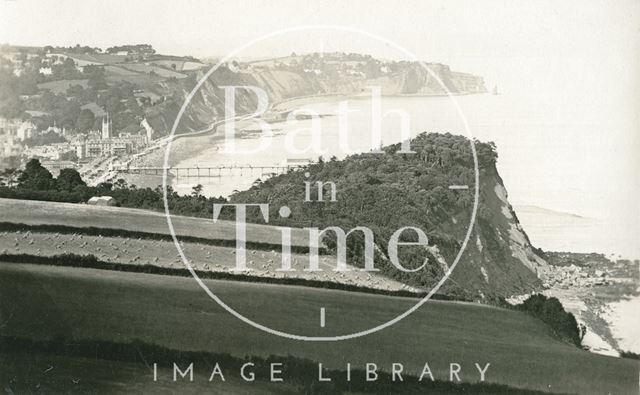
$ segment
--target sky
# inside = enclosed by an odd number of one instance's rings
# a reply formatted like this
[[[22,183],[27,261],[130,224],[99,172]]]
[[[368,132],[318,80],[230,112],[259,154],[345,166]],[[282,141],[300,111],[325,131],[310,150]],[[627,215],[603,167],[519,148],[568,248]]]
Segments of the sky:
[[[280,0],[258,1],[217,0],[213,1],[162,1],[154,0],[68,1],[0,0],[0,42],[28,45],[73,45],[78,43],[105,48],[112,45],[136,42],[150,43],[162,53],[201,56],[216,56],[223,55],[250,40],[276,30],[298,25],[328,24],[353,27],[386,37],[424,58],[478,71],[488,59],[507,59],[533,56],[548,59],[561,57],[583,58],[598,54],[612,56],[638,50],[638,28],[640,20],[640,2],[634,0],[598,1],[499,0],[473,1],[446,0],[366,1],[317,0],[303,5],[298,1]],[[310,42],[303,36],[290,35],[288,39],[292,45],[301,44],[307,48]],[[256,55],[272,54],[272,48],[255,48]]]
[[[0,0],[0,43],[41,46],[48,45],[70,46],[77,44],[101,47],[135,43],[149,43],[160,53],[204,57],[222,57],[249,42],[282,29],[308,25],[335,25],[374,34],[399,45],[422,60],[450,65],[453,69],[483,76],[489,86],[498,85],[501,92],[536,102],[536,98],[544,97],[549,113],[548,121],[571,119],[575,124],[605,125],[602,135],[585,137],[592,143],[577,146],[586,147],[580,164],[586,176],[598,170],[591,189],[600,188],[617,197],[606,204],[617,209],[620,219],[631,214],[630,227],[640,232],[640,156],[640,28],[640,0],[486,0],[476,1],[442,0],[368,1],[318,0],[303,2],[290,0],[210,1],[110,0],[54,1]],[[352,31],[317,28],[279,34],[250,46],[238,53],[239,57],[268,57],[307,52],[341,50],[365,53],[387,58],[409,57],[392,45]],[[589,156],[605,149],[608,157],[599,156],[597,167]],[[570,146],[571,142],[559,141],[569,136],[558,135],[559,143]]]
[[[526,84],[521,75],[547,71],[548,65],[557,65],[556,71],[539,82],[540,87],[573,82],[610,83],[601,79],[590,81],[595,73],[615,72],[619,78],[615,82],[634,82],[640,62],[640,2],[636,0],[573,0],[569,1],[541,0],[492,0],[474,1],[444,0],[366,1],[318,0],[304,4],[294,0],[225,0],[207,1],[201,0],[173,1],[151,0],[69,1],[0,0],[0,43],[43,46],[48,44],[66,46],[80,44],[106,48],[117,44],[150,43],[161,53],[205,57],[223,56],[245,43],[280,29],[317,24],[346,26],[375,34],[399,44],[423,60],[448,64],[455,69],[482,75],[490,85],[498,83],[504,88]],[[330,32],[326,31],[289,33],[247,49],[242,55],[259,57],[288,54],[292,51],[304,52],[350,48],[392,58],[399,55],[397,50],[377,51],[381,45],[350,32]],[[595,63],[587,69],[574,66],[585,62]],[[585,76],[575,76],[582,70],[586,70]],[[568,69],[572,78],[565,78]]]

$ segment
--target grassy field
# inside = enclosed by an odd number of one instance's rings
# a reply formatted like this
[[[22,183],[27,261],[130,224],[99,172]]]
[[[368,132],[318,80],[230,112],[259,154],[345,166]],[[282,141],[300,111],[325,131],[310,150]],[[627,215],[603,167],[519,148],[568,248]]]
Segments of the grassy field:
[[[126,69],[120,66],[106,66],[105,68],[107,81],[114,83],[118,83],[122,81],[126,81],[137,85],[141,87],[148,87],[153,85],[166,79],[158,75],[151,75],[147,73],[138,72]]]
[[[75,85],[79,85],[86,88],[88,80],[60,80],[58,81],[54,81],[43,83],[38,84],[38,89],[46,89],[50,91],[55,94],[61,93],[65,93],[69,87]]]
[[[0,209],[5,214],[0,223],[0,254],[27,254],[39,256],[50,256],[70,253],[79,255],[92,254],[101,261],[134,265],[153,265],[170,268],[181,268],[185,267],[172,240],[162,240],[122,234],[122,231],[145,232],[168,235],[168,227],[163,213],[124,208],[48,202],[44,206],[42,202],[0,199]],[[246,261],[252,275],[279,278],[298,278],[317,281],[326,281],[386,290],[418,290],[376,273],[367,273],[355,270],[345,273],[335,272],[335,256],[320,258],[321,272],[304,271],[309,261],[307,253],[291,253],[293,272],[277,272],[282,262],[279,230],[270,226],[247,224],[248,251]],[[198,237],[198,241],[181,241],[182,248],[193,268],[202,271],[230,272],[235,266],[234,224],[227,221],[221,221],[215,224],[211,220],[189,217],[172,217],[179,237]],[[7,230],[4,225],[18,223],[34,227],[45,225],[58,225],[71,226],[72,230],[25,231]],[[292,229],[292,241],[294,246],[306,246],[306,233],[298,229]],[[204,244],[209,240],[226,240],[231,247]],[[103,229],[116,230],[117,235],[95,234]],[[252,243],[273,243],[252,250]],[[101,226],[93,233],[88,233],[88,226]]]
[[[541,322],[518,312],[473,304],[449,302],[431,302],[409,317],[389,329],[364,337],[330,344],[294,341],[266,334],[236,319],[210,299],[192,279],[142,274],[4,263],[0,265],[0,335],[26,337],[36,339],[101,340],[126,343],[136,340],[180,350],[199,350],[243,356],[291,355],[317,361],[332,369],[344,369],[347,362],[360,369],[368,362],[376,362],[382,370],[389,371],[392,363],[401,362],[407,374],[418,375],[427,361],[436,379],[447,380],[450,361],[460,363],[462,380],[471,382],[479,380],[473,363],[491,363],[486,380],[515,387],[562,393],[634,394],[638,392],[638,362],[595,355],[558,341]],[[415,302],[409,299],[298,287],[208,280],[210,288],[236,310],[265,325],[298,334],[315,335],[337,335],[367,328],[385,321]],[[327,310],[326,327],[319,326],[319,310],[322,306]],[[86,374],[83,368],[78,368],[78,375]]]
[[[227,373],[224,381],[218,380],[212,383],[203,380],[172,382],[172,369],[164,367],[158,367],[158,381],[154,382],[152,371],[143,364],[104,360],[84,357],[56,356],[45,354],[31,354],[5,353],[0,355],[0,365],[4,368],[0,372],[0,382],[5,389],[9,388],[16,394],[33,393],[36,388],[38,393],[90,393],[126,394],[137,393],[174,394],[178,391],[185,393],[230,394],[295,394],[300,393],[296,387],[287,383],[275,383],[261,382],[257,384],[247,383]],[[12,380],[11,384],[6,384]]]
[[[147,74],[153,71],[158,75],[165,78],[169,78],[173,77],[179,79],[185,78],[188,76],[186,74],[177,72],[176,71],[161,67],[152,65],[142,64],[129,63],[120,65],[125,69]]]
[[[53,232],[1,231],[4,223],[0,223],[0,254],[17,255],[23,254],[44,257],[66,254],[82,255],[91,254],[101,261],[106,262],[140,266],[150,265],[175,269],[186,268],[173,242],[169,240],[155,240],[140,238],[110,237],[81,234],[62,234]],[[336,264],[335,257],[322,256],[319,261],[320,271],[304,271],[308,266],[309,259],[307,254],[291,253],[291,264],[295,271],[278,271],[282,263],[282,255],[279,250],[254,250],[248,251],[246,260],[249,271],[243,273],[262,277],[285,278],[295,278],[318,281],[330,281],[336,283],[355,285],[385,290],[394,290],[421,291],[379,274],[360,271],[355,268],[348,272],[337,272],[333,270]],[[181,246],[193,269],[204,272],[234,272],[236,261],[235,247],[216,246],[192,242],[182,242]]]
[[[48,202],[8,199],[0,199],[0,211],[2,215],[1,221],[31,225],[48,224],[81,227],[99,226],[101,228],[107,228],[154,233],[170,234],[165,213],[135,209],[115,207],[94,206],[78,204]],[[177,216],[171,215],[176,235],[215,239],[235,240],[235,223],[228,221],[218,221],[215,225],[211,219]],[[247,241],[251,241],[275,244],[281,245],[280,230],[276,227],[265,225],[247,224]],[[300,229],[292,229],[292,246],[308,246],[307,232]]]
[[[5,337],[0,337],[0,360],[4,369],[0,373],[0,383],[4,383],[5,393],[34,393],[128,393],[132,392],[157,393],[185,393],[280,394],[337,395],[342,394],[387,393],[447,395],[469,394],[484,395],[541,395],[547,392],[513,388],[498,384],[423,380],[403,373],[400,381],[389,373],[377,370],[377,380],[367,382],[365,369],[350,369],[350,376],[343,370],[323,369],[323,376],[330,382],[318,380],[318,362],[289,356],[285,357],[272,356],[265,358],[253,356],[235,357],[228,354],[178,351],[140,342],[125,344],[100,341],[76,341],[72,343],[56,341],[37,341]],[[194,374],[185,378],[173,377],[173,363],[182,369],[191,364]],[[275,382],[270,381],[272,362],[280,364],[278,375],[281,381]],[[255,378],[248,381],[240,375],[242,366],[250,362],[248,371]],[[214,366],[218,369],[217,373],[212,373]]]

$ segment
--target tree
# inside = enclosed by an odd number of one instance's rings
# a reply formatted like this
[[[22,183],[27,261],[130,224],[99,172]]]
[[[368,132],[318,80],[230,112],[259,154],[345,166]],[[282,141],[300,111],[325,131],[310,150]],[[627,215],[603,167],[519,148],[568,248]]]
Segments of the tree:
[[[200,183],[192,188],[192,196],[197,197],[201,196],[203,188],[203,187]]]
[[[67,57],[60,65],[55,65],[53,68],[53,75],[55,79],[75,79],[81,76],[80,73],[76,68],[75,62],[71,58]]]
[[[126,189],[127,187],[127,182],[125,179],[121,178],[120,178],[113,184],[113,188],[116,189]]]
[[[84,74],[89,77],[88,82],[88,86],[94,90],[103,90],[108,88],[108,85],[106,81],[104,67],[100,66],[88,65],[83,70]]]
[[[154,48],[149,44],[138,44],[134,45],[126,45],[110,47],[106,49],[106,52],[111,54],[119,52],[127,52],[128,54],[132,54],[140,56],[148,55],[152,55],[156,52]]]
[[[88,109],[82,109],[76,121],[76,125],[79,131],[85,132],[91,130],[93,126],[95,121],[95,117],[92,111]]]
[[[62,143],[67,141],[66,139],[53,131],[50,131],[34,137],[27,138],[23,142],[24,145],[30,147],[39,146],[43,146],[58,143]]]
[[[2,176],[7,186],[12,187],[15,185],[18,176],[19,176],[20,172],[18,169],[14,168],[6,168],[2,174]]]
[[[16,96],[12,96],[8,98],[0,101],[0,116],[8,118],[16,118],[21,117],[24,113],[24,103]]]
[[[579,347],[586,331],[586,328],[579,326],[573,314],[566,312],[558,299],[554,297],[549,298],[541,294],[536,294],[531,296],[521,304],[516,307],[541,320],[550,326],[555,333],[562,338],[571,342]]]
[[[107,182],[101,182],[96,186],[97,192],[98,190],[98,195],[104,194],[104,193],[112,191],[113,187],[113,183]]]
[[[53,176],[47,169],[43,167],[38,159],[31,159],[26,165],[24,170],[18,178],[18,185],[20,188],[40,190],[47,190],[52,188],[54,184]]]
[[[65,191],[73,191],[78,187],[83,187],[87,185],[82,179],[78,171],[74,169],[70,168],[66,168],[61,170],[57,178],[57,186],[58,190]]]

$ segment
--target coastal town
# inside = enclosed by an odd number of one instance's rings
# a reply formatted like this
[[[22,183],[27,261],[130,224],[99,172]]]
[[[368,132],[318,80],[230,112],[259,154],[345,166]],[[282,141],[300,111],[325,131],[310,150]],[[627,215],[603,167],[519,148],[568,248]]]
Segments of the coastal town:
[[[75,168],[90,181],[144,149],[166,131],[155,132],[159,122],[146,112],[155,105],[162,105],[168,98],[143,87],[163,80],[185,78],[189,72],[207,66],[195,59],[187,58],[156,56],[149,45],[113,47],[104,52],[100,49],[84,47],[55,48],[19,47],[5,45],[0,48],[1,82],[3,86],[0,104],[0,162],[4,169],[21,168],[28,159],[37,158],[54,175],[64,168]]]
[[[54,175],[64,168],[77,169],[92,185],[115,176],[112,170],[126,166],[146,151],[160,147],[171,129],[174,119],[189,89],[203,72],[217,62],[215,58],[201,60],[190,56],[161,55],[149,44],[115,46],[105,49],[77,45],[70,47],[33,47],[5,45],[0,45],[0,169],[20,169],[29,159],[36,158]],[[222,64],[214,79],[218,85],[242,83],[252,79],[256,85],[264,85],[273,103],[304,97],[331,94],[359,95],[372,80],[382,87],[382,94],[431,95],[443,94],[442,87],[414,62],[380,60],[368,55],[352,53],[321,53],[300,54],[292,53],[288,56],[265,59],[229,60]],[[202,89],[203,103],[193,105],[184,115],[176,133],[183,134],[205,131],[215,122],[224,118],[224,108],[221,104],[222,89]],[[466,73],[453,71],[446,65],[430,62],[429,67],[445,81],[448,91],[459,94],[487,92],[482,78]],[[239,106],[252,102],[251,98],[238,99]],[[253,108],[238,108],[245,113]]]
[[[640,1],[485,2],[419,1],[240,1],[0,0],[0,299],[0,387],[2,394],[414,394],[553,394],[640,394],[640,179],[639,88],[634,77],[640,70]]]
[[[90,169],[100,163],[108,162],[111,166],[120,158],[125,158],[145,148],[152,140],[153,129],[143,120],[140,130],[133,132],[120,132],[116,135],[113,130],[113,122],[106,113],[101,122],[101,130],[91,130],[85,133],[70,133],[55,126],[39,131],[34,123],[30,120],[0,119],[0,127],[3,131],[3,152],[6,157],[29,158],[39,158],[44,167],[54,174],[65,168],[83,169],[82,174],[86,174],[92,179]],[[28,143],[42,137],[54,135],[62,142],[53,143],[46,145],[32,145]]]

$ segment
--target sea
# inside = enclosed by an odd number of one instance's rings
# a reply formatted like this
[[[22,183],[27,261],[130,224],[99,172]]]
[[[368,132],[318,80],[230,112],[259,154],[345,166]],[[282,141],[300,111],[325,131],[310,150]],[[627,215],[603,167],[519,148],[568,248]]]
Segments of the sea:
[[[403,141],[402,120],[409,119],[411,133],[431,132],[467,135],[482,141],[494,141],[499,155],[497,166],[509,195],[509,199],[534,245],[547,250],[581,252],[598,252],[631,259],[640,258],[639,226],[640,212],[640,179],[637,175],[638,154],[640,146],[634,141],[637,126],[605,121],[583,109],[579,116],[541,97],[537,101],[530,98],[522,101],[505,93],[456,96],[385,97],[381,98],[381,140],[384,145]],[[260,134],[260,124],[253,122],[238,123],[233,152],[225,152],[225,141],[217,140],[195,157],[184,159],[176,166],[218,166],[243,165],[262,166],[281,165],[296,159],[317,161],[320,155],[325,159],[335,156],[340,159],[352,153],[370,151],[375,144],[372,140],[372,99],[366,96],[308,103],[297,108],[308,113],[321,114],[320,118],[270,124],[273,131],[271,138]],[[189,192],[194,184],[202,184],[206,195],[227,196],[234,191],[248,188],[258,179],[267,177],[270,170],[236,171],[219,178],[177,178],[172,181],[179,192]],[[347,102],[348,113],[340,109],[340,102]]]
[[[182,160],[177,167],[238,166],[275,166],[302,160],[316,161],[321,156],[326,160],[334,156],[340,159],[350,154],[369,151],[379,146],[406,140],[405,129],[412,135],[423,132],[458,134],[496,144],[498,155],[497,167],[508,193],[508,197],[533,245],[549,251],[594,252],[606,254],[610,259],[629,259],[637,266],[640,253],[640,181],[638,177],[640,142],[635,118],[616,114],[616,105],[594,105],[594,101],[574,100],[567,93],[539,92],[527,95],[504,93],[454,96],[410,96],[384,97],[380,100],[364,94],[359,97],[320,99],[293,107],[307,118],[270,124],[272,134],[267,136],[261,132],[264,125],[256,121],[244,121],[236,123],[233,153],[223,139],[212,139],[212,144],[194,157]],[[268,178],[270,170],[246,169],[217,178],[173,178],[173,186],[178,192],[189,193],[194,185],[202,183],[206,196],[228,196],[235,191],[249,188],[256,180]],[[631,315],[640,317],[640,296],[631,296],[610,306],[611,331],[629,351],[640,352],[640,346],[633,340],[640,337]],[[381,140],[373,141],[374,124],[379,124]],[[378,104],[381,121],[374,117]],[[225,131],[220,127],[216,133],[220,135]]]

